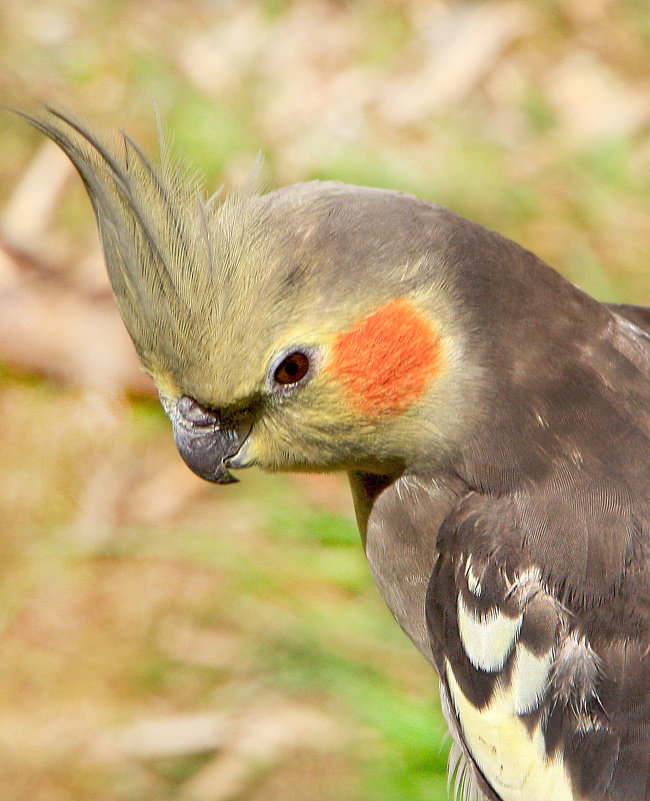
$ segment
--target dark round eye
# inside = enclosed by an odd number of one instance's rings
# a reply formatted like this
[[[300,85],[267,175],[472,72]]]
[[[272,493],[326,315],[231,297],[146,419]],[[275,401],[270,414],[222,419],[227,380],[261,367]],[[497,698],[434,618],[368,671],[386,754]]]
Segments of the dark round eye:
[[[276,368],[273,375],[275,382],[283,386],[295,384],[302,380],[310,369],[310,358],[303,352],[297,350],[287,355]]]

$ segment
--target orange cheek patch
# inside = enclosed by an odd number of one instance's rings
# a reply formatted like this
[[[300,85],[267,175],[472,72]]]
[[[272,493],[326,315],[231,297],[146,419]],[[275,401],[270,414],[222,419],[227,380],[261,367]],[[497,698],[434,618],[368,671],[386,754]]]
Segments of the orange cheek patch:
[[[357,323],[354,328],[338,335],[334,343],[330,368],[344,385],[354,406],[365,414],[395,414],[403,411],[423,396],[431,379],[439,374],[441,367],[441,351],[440,342],[433,325],[406,300],[401,297],[381,307]]]

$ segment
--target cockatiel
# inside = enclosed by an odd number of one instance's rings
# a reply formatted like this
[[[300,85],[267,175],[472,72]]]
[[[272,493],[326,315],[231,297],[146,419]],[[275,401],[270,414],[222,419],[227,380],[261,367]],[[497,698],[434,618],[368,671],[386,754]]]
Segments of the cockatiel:
[[[119,309],[146,371],[154,378],[184,461],[202,478],[224,484],[234,480],[231,472],[254,464],[267,470],[347,471],[361,534],[372,575],[395,618],[438,673],[443,706],[452,735],[456,790],[462,797],[506,801],[648,801],[650,794],[650,309],[597,303],[519,245],[439,207],[400,193],[327,182],[303,183],[268,193],[244,190],[221,201],[204,199],[191,180],[164,155],[155,166],[126,134],[109,146],[71,116],[52,109],[29,120],[67,152],[85,182],[96,214],[107,266]]]

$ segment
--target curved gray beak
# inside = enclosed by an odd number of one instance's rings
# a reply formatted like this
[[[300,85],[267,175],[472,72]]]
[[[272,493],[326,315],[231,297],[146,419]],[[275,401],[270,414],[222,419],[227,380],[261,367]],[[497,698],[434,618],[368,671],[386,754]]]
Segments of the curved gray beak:
[[[174,440],[181,456],[189,468],[199,476],[214,483],[225,484],[238,482],[225,467],[224,461],[237,453],[248,431],[243,436],[236,430],[223,425],[219,413],[199,403],[189,396],[183,396],[176,400],[171,400],[161,396],[161,402],[172,423]]]

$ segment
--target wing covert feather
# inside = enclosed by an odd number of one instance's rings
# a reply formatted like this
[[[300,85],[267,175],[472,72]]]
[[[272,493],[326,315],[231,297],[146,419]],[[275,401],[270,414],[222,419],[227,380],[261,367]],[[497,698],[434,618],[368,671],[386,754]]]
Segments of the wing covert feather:
[[[439,555],[430,583],[427,599],[427,621],[435,660],[464,746],[479,769],[477,780],[482,787],[484,780],[502,801],[650,801],[650,649],[646,570],[637,573],[639,596],[626,580],[613,594],[604,593],[590,605],[544,566],[552,554],[540,558],[522,532],[520,507],[512,498],[492,499],[471,492],[443,524],[438,541]],[[628,613],[638,600],[635,614]]]

